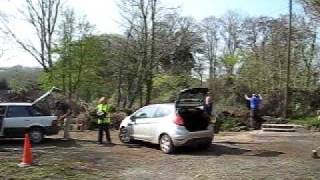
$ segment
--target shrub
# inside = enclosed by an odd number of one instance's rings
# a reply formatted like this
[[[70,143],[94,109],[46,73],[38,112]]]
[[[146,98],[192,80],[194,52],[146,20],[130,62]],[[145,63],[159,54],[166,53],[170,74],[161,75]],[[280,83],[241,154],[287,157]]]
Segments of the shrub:
[[[317,118],[319,117],[304,117],[302,118],[290,119],[290,122],[298,124],[303,125],[310,128],[311,127],[320,128],[320,119]]]

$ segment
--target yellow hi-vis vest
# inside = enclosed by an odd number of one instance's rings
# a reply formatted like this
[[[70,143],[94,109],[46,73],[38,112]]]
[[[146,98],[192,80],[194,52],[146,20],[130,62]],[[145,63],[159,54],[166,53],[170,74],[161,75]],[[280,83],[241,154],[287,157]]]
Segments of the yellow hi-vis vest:
[[[98,118],[98,119],[97,123],[100,124],[110,124],[111,122],[110,115],[109,110],[110,112],[110,106],[107,104],[99,104],[97,107],[97,111],[100,112],[106,113],[104,114],[107,115],[103,118]]]

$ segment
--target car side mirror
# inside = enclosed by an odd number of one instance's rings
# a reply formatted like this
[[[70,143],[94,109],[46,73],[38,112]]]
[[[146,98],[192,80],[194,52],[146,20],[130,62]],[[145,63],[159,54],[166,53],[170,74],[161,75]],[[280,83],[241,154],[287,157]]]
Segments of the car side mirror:
[[[134,116],[130,116],[130,120],[134,122],[135,122],[136,118],[136,116],[132,115]]]
[[[139,115],[135,116],[136,120],[138,118],[147,118],[147,114],[145,113],[140,113],[142,114],[137,114]]]

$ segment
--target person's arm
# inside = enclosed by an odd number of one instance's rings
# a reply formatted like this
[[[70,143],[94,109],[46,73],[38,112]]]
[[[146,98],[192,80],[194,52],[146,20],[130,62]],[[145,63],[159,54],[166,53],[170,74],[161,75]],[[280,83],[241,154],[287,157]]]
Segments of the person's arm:
[[[106,112],[100,110],[102,109],[98,106],[100,106],[99,104],[96,108],[96,114],[97,118],[104,118],[106,116]]]
[[[64,119],[68,117],[68,116],[72,114],[72,113],[71,109],[69,109],[65,112],[67,113],[61,114],[63,115],[58,116],[58,121],[64,121]]]
[[[65,112],[64,116],[66,117],[72,114],[72,106],[70,102],[69,103],[65,103],[64,106],[64,112]]]
[[[258,95],[260,100],[262,100],[263,99],[261,95],[259,93]]]
[[[111,108],[112,108],[110,104],[107,104],[106,115],[107,118],[110,118],[111,114]]]
[[[67,116],[67,114],[64,114],[58,118],[58,121],[64,121],[64,120]]]
[[[244,96],[246,100],[250,100],[250,98],[245,94]]]
[[[72,109],[69,108],[67,111],[66,116],[68,116],[72,114]]]

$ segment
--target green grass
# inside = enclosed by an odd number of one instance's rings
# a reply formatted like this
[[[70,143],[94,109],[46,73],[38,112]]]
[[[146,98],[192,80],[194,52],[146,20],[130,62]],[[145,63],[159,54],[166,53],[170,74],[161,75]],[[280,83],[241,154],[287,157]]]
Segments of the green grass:
[[[320,128],[320,119],[317,118],[319,117],[300,117],[302,118],[298,118],[290,119],[290,122],[293,123],[301,125],[308,127],[313,127]]]
[[[71,158],[65,158],[65,160],[59,161],[55,161],[50,158],[44,158],[48,161],[29,167],[23,168],[19,168],[17,165],[19,160],[16,158],[1,158],[0,165],[0,179],[25,179],[29,180],[34,179],[65,179],[76,180],[80,179],[111,178],[108,172],[94,168],[88,167],[88,162],[84,162]]]

